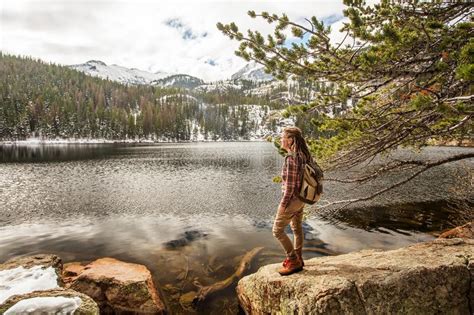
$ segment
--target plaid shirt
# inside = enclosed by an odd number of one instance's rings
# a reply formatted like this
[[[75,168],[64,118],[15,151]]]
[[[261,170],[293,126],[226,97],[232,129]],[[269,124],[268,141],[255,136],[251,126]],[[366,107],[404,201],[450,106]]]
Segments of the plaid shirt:
[[[280,206],[286,208],[288,205],[293,195],[297,195],[300,187],[300,176],[299,171],[300,165],[300,161],[294,153],[288,153],[285,158],[285,162],[283,166],[281,174],[282,180],[282,198],[280,202]]]

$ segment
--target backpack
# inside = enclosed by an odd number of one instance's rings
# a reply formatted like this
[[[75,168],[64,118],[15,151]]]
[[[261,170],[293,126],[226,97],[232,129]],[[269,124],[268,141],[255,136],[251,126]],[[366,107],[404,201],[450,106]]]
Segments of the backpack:
[[[310,204],[314,204],[320,199],[323,192],[323,183],[324,175],[322,170],[320,166],[316,163],[312,157],[311,157],[310,161],[301,163],[302,167],[300,171],[300,183],[301,185],[299,191],[298,198],[305,203]]]

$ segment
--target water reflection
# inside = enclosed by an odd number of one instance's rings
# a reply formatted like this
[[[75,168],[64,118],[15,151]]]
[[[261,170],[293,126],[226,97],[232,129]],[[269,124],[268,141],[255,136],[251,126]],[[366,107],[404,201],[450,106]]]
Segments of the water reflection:
[[[279,244],[273,237],[271,232],[272,220],[256,220],[248,216],[233,215],[176,217],[176,216],[161,215],[152,217],[120,216],[97,220],[66,221],[59,224],[43,223],[22,224],[0,227],[0,261],[17,256],[44,253],[58,254],[64,262],[79,261],[87,262],[102,257],[110,257],[146,265],[152,272],[174,312],[179,313],[183,312],[178,301],[180,295],[196,290],[195,281],[207,286],[232,275],[242,256],[253,248],[261,246],[265,248],[252,266],[250,272],[256,272],[262,265],[281,262],[284,258]],[[328,222],[312,218],[304,223],[305,242],[303,254],[305,259],[322,256],[331,253],[343,253],[366,248],[393,249],[416,242],[433,239],[427,234],[405,231],[405,234],[398,234],[391,231],[374,231],[370,232],[346,226],[336,227]],[[237,301],[233,290],[234,286],[208,301],[204,309],[198,313],[209,314],[227,308],[237,312]],[[188,270],[185,279],[183,274],[184,270]],[[286,232],[291,234],[289,227]]]
[[[188,167],[201,167],[224,168],[239,171],[253,168],[274,169],[279,163],[275,159],[275,154],[271,144],[265,143],[251,143],[206,143],[164,144],[129,144],[125,145],[120,143],[102,144],[18,144],[0,145],[0,163],[26,163],[59,162],[95,159],[113,159],[137,161],[138,160],[142,163],[158,163],[171,168],[170,171]]]
[[[17,163],[40,162],[63,161],[80,160],[98,158],[103,158],[114,152],[115,144],[55,144],[19,145],[9,144],[11,145],[0,145],[0,162],[5,163],[13,162]]]

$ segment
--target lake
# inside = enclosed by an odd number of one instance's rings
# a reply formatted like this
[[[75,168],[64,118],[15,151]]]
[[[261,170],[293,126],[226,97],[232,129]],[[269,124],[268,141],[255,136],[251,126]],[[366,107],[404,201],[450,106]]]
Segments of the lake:
[[[243,255],[254,247],[261,246],[266,248],[252,266],[252,273],[265,264],[281,262],[284,258],[282,249],[272,234],[271,228],[280,197],[280,184],[272,182],[272,178],[280,173],[283,159],[270,142],[206,142],[202,143],[118,144],[66,144],[0,145],[0,262],[15,256],[42,253],[58,254],[65,262],[93,260],[100,257],[112,257],[126,261],[144,264],[151,270],[173,312],[184,313],[177,300],[180,295],[196,289],[193,280],[206,285],[226,278],[232,274]],[[359,212],[356,216],[346,215],[333,220],[315,215],[309,215],[304,223],[305,237],[304,259],[334,253],[344,253],[367,248],[394,249],[410,244],[433,239],[432,231],[437,230],[422,217],[402,222],[399,217],[381,212],[366,222]],[[234,286],[211,299],[197,313],[238,313]],[[447,214],[442,211],[434,211],[431,220],[445,220]]]

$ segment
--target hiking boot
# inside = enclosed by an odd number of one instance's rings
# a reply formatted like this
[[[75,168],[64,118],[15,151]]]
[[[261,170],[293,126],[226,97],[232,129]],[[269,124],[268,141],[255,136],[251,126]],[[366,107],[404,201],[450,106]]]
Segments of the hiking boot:
[[[304,261],[302,255],[302,249],[297,250],[295,251],[297,256],[298,256],[302,263],[303,268],[304,266]]]
[[[297,250],[295,251],[297,256],[298,256],[302,263],[302,267],[304,267],[304,261],[302,255],[302,250]],[[285,268],[288,263],[289,259],[290,258],[285,258],[285,259],[282,264]]]
[[[288,258],[288,260],[284,267],[278,270],[279,274],[283,276],[292,274],[293,273],[300,271],[303,269],[301,260],[300,260],[298,256],[294,257],[296,258]]]

